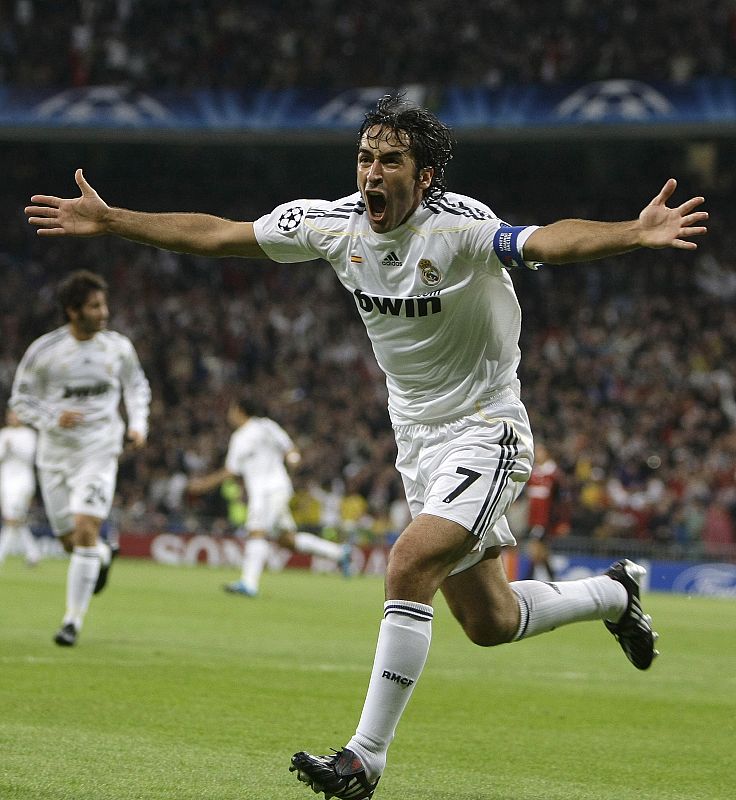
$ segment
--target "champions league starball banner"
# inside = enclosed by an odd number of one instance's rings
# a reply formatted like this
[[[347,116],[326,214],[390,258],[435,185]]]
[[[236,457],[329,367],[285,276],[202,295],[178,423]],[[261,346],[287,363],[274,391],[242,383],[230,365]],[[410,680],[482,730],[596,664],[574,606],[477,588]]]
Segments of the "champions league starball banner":
[[[656,83],[618,79],[579,84],[461,88],[448,86],[440,90],[421,85],[380,86],[339,91],[296,89],[279,91],[239,90],[176,92],[143,91],[127,86],[97,86],[52,90],[17,89],[0,85],[0,135],[33,131],[58,132],[152,136],[169,134],[234,135],[274,134],[305,135],[321,132],[354,132],[378,97],[389,92],[403,91],[408,99],[429,107],[457,131],[503,132],[546,130],[562,134],[600,127],[604,129],[695,126],[699,131],[724,132],[736,130],[736,79],[703,79],[682,84]]]

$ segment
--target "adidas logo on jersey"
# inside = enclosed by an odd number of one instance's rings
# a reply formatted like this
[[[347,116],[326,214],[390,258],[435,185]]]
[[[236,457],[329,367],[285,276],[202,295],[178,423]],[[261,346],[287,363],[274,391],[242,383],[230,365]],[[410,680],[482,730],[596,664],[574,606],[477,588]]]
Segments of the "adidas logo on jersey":
[[[380,263],[384,266],[395,267],[399,267],[403,266],[403,263],[396,253],[394,251],[390,251]]]

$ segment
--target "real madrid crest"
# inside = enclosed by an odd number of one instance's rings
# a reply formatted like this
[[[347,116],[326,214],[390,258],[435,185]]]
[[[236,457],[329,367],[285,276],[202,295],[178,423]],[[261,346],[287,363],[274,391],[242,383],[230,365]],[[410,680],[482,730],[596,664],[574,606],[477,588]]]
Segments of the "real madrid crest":
[[[435,286],[441,281],[442,275],[439,269],[433,265],[431,261],[427,259],[420,259],[417,266],[420,271],[421,281],[428,286]]]

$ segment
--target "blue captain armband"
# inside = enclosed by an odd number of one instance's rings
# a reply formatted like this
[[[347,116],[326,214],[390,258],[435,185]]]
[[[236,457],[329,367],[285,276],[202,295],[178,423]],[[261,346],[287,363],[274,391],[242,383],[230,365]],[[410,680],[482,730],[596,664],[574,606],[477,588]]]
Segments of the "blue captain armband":
[[[503,224],[495,233],[493,239],[493,247],[494,251],[501,262],[506,268],[518,267],[527,267],[534,270],[540,265],[536,262],[525,262],[518,244],[518,238],[521,233],[531,229],[536,229],[536,226],[510,226]]]

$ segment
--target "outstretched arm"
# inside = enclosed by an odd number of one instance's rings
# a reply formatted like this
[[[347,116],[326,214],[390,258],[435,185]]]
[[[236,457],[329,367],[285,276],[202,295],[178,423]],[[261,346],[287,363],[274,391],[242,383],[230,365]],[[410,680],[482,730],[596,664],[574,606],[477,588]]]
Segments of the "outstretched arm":
[[[657,248],[672,247],[680,249],[695,250],[698,244],[690,241],[691,237],[705,234],[708,229],[702,225],[708,218],[708,212],[695,210],[704,203],[704,197],[693,197],[677,207],[671,208],[665,205],[676,189],[677,181],[671,178],[665,184],[660,192],[642,211],[637,220],[611,223],[572,219],[562,220],[535,230],[525,242],[523,252],[525,261],[535,261],[556,264],[592,260],[616,255],[640,248]]]
[[[33,204],[25,208],[29,223],[36,225],[38,235],[50,237],[66,236],[87,237],[110,234],[164,249],[212,257],[234,256],[260,258],[267,257],[258,245],[251,222],[238,222],[202,213],[146,213],[108,206],[105,202],[85,179],[82,170],[75,171],[75,180],[81,191],[81,196],[74,198],[62,198],[45,195],[35,195],[30,198]]]
[[[231,471],[224,467],[216,471],[203,476],[194,477],[190,479],[187,485],[187,489],[191,494],[198,495],[205,494],[220,486],[224,481],[235,476]]]

